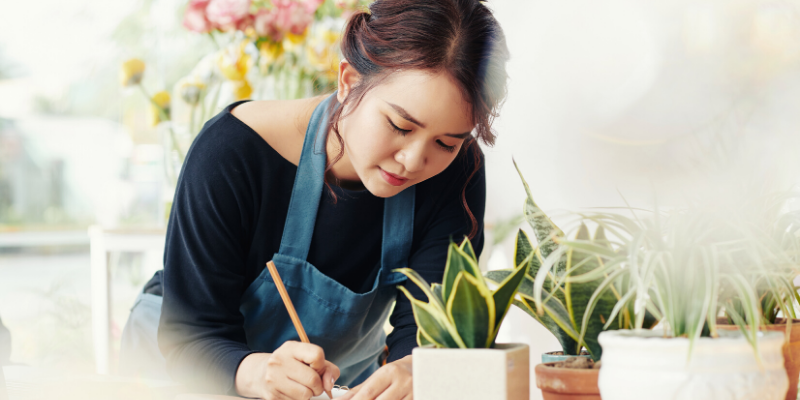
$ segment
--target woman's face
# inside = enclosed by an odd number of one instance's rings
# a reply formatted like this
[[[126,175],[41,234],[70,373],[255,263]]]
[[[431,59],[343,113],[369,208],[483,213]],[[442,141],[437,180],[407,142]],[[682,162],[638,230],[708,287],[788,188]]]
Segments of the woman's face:
[[[391,77],[369,91],[355,109],[345,109],[339,124],[339,130],[344,142],[344,156],[332,169],[335,176],[343,180],[359,181],[373,194],[379,197],[390,197],[411,186],[439,174],[451,164],[474,127],[470,112],[470,106],[463,98],[458,88],[448,75],[415,70],[394,73]],[[359,78],[352,67],[344,61],[340,69],[338,100],[342,102]]]

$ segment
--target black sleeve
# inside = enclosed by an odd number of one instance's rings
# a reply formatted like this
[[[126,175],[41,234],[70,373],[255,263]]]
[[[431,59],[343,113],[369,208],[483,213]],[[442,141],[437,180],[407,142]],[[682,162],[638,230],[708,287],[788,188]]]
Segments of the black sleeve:
[[[167,372],[177,381],[206,392],[235,394],[235,372],[244,357],[253,352],[247,347],[242,315],[239,310],[240,298],[245,289],[245,277],[246,255],[249,250],[247,239],[253,204],[246,162],[248,145],[242,135],[231,134],[230,130],[237,129],[226,118],[215,122],[210,121],[196,139],[187,157],[177,188],[168,226],[164,259],[164,291],[162,312],[158,333],[159,348],[167,361]]]
[[[428,186],[436,190],[424,190],[423,196],[432,196],[436,193],[446,193],[441,197],[436,199],[431,203],[430,199],[425,199],[426,207],[432,207],[432,216],[427,223],[422,225],[418,232],[415,226],[415,235],[420,234],[419,240],[414,239],[415,243],[409,261],[409,267],[415,270],[429,283],[442,282],[449,244],[451,240],[459,243],[471,232],[472,222],[463,206],[461,194],[466,181],[465,199],[477,222],[478,231],[471,241],[477,256],[480,256],[484,244],[483,227],[486,194],[485,171],[483,163],[467,183],[467,178],[474,168],[473,154],[469,152],[464,156],[468,158],[459,165],[450,166],[454,169],[437,177],[437,181]],[[417,327],[410,302],[403,293],[398,290],[398,296],[390,321],[394,329],[387,339],[389,350],[388,363],[410,355],[413,348],[417,346],[416,339]],[[428,302],[427,296],[409,279],[403,285],[415,298]],[[475,150],[481,158],[480,150]]]

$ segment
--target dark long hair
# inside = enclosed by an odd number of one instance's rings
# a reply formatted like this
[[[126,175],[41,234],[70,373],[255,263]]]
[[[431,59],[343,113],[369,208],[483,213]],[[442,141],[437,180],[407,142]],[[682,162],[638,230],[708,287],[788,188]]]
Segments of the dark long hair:
[[[461,194],[462,203],[472,223],[469,237],[473,238],[478,231],[478,224],[465,199],[466,186],[482,165],[481,152],[477,149],[470,151],[478,139],[488,146],[493,146],[496,135],[491,127],[499,107],[506,95],[507,76],[505,68],[509,55],[503,32],[489,9],[479,0],[377,0],[369,6],[369,10],[356,13],[349,19],[342,38],[341,49],[343,56],[361,76],[359,83],[353,88],[339,108],[330,107],[330,126],[343,149],[343,143],[338,127],[345,105],[355,101],[353,109],[359,105],[365,94],[397,70],[424,70],[448,73],[458,85],[465,100],[471,104],[475,133],[462,147],[459,157],[472,153],[475,159],[473,171],[469,175]],[[329,164],[328,170],[343,156],[343,150]]]

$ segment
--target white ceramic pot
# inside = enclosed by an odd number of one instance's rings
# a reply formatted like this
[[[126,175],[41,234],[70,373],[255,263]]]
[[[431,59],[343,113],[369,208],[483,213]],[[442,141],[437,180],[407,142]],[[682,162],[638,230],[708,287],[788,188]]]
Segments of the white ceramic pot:
[[[753,349],[740,332],[719,332],[720,338],[701,338],[696,341],[689,359],[689,340],[685,338],[664,338],[661,331],[632,331],[620,330],[602,332],[599,337],[603,352],[598,384],[602,400],[662,400],[784,400],[788,387],[788,378],[783,365],[782,346],[785,336],[779,332],[760,332],[757,342],[762,364],[758,363]]]
[[[493,349],[438,349],[431,346],[418,347],[413,350],[413,398],[417,400],[530,400],[529,349],[525,344],[499,344]]]

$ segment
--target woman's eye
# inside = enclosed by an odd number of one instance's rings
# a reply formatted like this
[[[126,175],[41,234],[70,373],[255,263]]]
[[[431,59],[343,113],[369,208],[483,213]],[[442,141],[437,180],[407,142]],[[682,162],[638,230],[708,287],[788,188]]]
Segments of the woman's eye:
[[[393,130],[394,130],[401,135],[404,136],[410,132],[412,131],[410,130],[405,130],[398,127],[393,123],[391,119],[387,118],[388,123],[389,123]]]
[[[441,146],[442,149],[448,152],[454,152],[456,148],[456,146],[449,146],[447,145],[443,142],[439,140],[437,140],[438,145]]]

